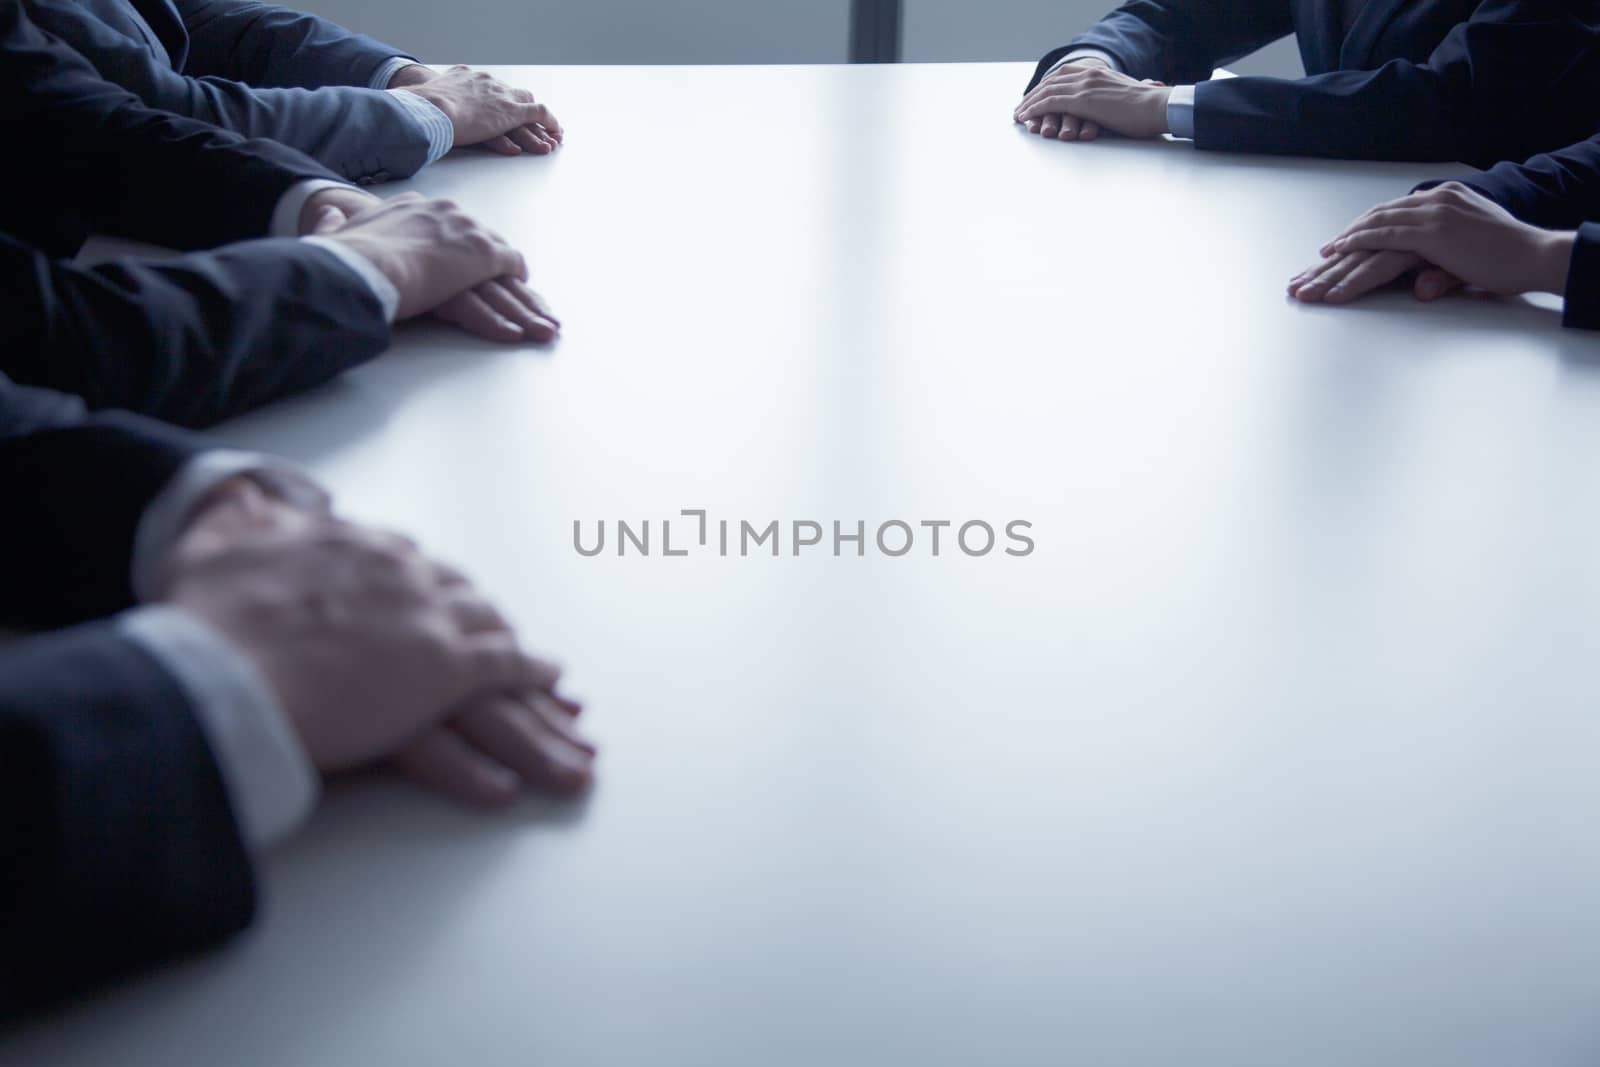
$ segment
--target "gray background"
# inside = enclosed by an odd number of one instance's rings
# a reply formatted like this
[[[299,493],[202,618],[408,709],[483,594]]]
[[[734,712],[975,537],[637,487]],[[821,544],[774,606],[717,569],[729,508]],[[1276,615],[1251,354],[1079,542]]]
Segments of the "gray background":
[[[289,0],[438,62],[579,64],[841,62],[846,52],[848,0],[794,0],[760,3],[745,0],[567,0],[462,0],[446,5],[420,0]],[[905,11],[905,59],[913,61],[1033,60],[1113,7],[1113,0],[998,0],[981,4],[956,0],[907,0]],[[1236,65],[1241,73],[1297,75],[1302,66],[1292,41],[1285,40]]]

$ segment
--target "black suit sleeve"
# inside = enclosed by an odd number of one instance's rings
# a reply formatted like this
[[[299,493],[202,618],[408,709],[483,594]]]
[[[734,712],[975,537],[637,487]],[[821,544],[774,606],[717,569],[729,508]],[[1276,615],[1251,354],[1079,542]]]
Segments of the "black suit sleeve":
[[[1592,134],[1600,108],[1600,17],[1593,2],[1578,4],[1558,0],[1485,0],[1467,21],[1456,26],[1422,64],[1397,59],[1371,71],[1341,71],[1295,80],[1249,77],[1202,82],[1196,87],[1195,144],[1204,149],[1346,158],[1434,161],[1460,160],[1484,167],[1503,159],[1520,159]]]
[[[259,137],[295,148],[352,181],[410,177],[428,161],[429,135],[390,93],[335,84],[324,88],[265,88],[239,79],[177,72],[146,44],[107,24],[76,0],[35,0],[33,10],[35,23],[73,48],[106,80],[130,91],[149,107],[209,123],[245,137]]]
[[[1565,293],[1564,325],[1570,328],[1600,331],[1600,224],[1586,223],[1579,228]]]
[[[65,215],[90,228],[177,248],[207,247],[265,234],[278,199],[295,181],[336,177],[325,168],[291,149],[265,141],[247,141],[213,127],[146,107],[126,91],[102,80],[81,56],[28,20],[18,2],[0,3],[0,142],[23,150],[49,147],[39,158],[13,157],[0,172],[0,226],[59,251],[60,226],[40,227]]]
[[[1588,221],[1600,219],[1600,136],[1561,150],[1537,156],[1524,163],[1502,162],[1483,173],[1454,179],[1482,193],[1530,224],[1551,229],[1573,229]],[[1430,182],[1417,188],[1425,188],[1442,183]]]
[[[120,976],[219,941],[249,923],[256,906],[253,873],[218,769],[184,694],[158,663],[105,622],[11,645],[0,653],[0,1019],[14,1017]]]
[[[260,86],[290,86],[308,88],[330,85],[369,86],[380,65],[395,57],[414,58],[401,51],[312,14],[250,0],[176,0],[189,37],[190,50],[185,69],[197,74],[218,75]]]
[[[88,414],[79,400],[55,392],[15,386],[0,375],[0,491],[12,505],[0,511],[0,605],[5,623],[35,626],[76,622],[109,614],[133,604],[130,573],[137,526],[148,506],[187,462],[209,446],[198,438],[155,422],[119,412]]]
[[[1281,0],[1130,0],[1071,42],[1046,54],[1027,86],[1030,91],[1066,53],[1079,48],[1095,48],[1112,56],[1125,73],[1138,78],[1151,78],[1171,84],[1189,84],[1209,79],[1218,68],[1294,32],[1291,4]]]
[[[94,408],[124,408],[189,426],[204,426],[293,392],[303,391],[379,354],[389,341],[389,327],[377,298],[360,278],[328,251],[297,239],[268,239],[239,243],[213,253],[194,253],[163,263],[120,260],[88,268],[57,260],[0,232],[0,371],[20,382],[79,394]]]

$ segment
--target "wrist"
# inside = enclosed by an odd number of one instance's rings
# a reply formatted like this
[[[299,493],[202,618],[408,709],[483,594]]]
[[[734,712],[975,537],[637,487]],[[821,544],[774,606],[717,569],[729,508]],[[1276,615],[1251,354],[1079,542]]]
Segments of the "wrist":
[[[1534,259],[1536,269],[1531,290],[1563,295],[1566,289],[1577,239],[1576,232],[1541,231]]]
[[[1170,115],[1170,105],[1172,94],[1172,88],[1165,86],[1152,87],[1152,109],[1151,120],[1157,136],[1172,134]]]
[[[298,221],[298,234],[303,235],[312,233],[325,210],[331,207],[337,209],[346,219],[362,211],[381,203],[380,199],[353,186],[338,186],[319,190],[306,199],[300,210]]]
[[[423,84],[437,76],[435,71],[423,64],[417,63],[412,63],[396,71],[392,76],[386,88],[390,89],[405,88]]]

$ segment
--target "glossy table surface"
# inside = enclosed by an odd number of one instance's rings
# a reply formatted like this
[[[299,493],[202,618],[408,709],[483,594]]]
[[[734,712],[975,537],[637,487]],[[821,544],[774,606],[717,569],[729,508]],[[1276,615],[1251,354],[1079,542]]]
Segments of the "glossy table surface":
[[[479,816],[379,779],[336,785],[310,827],[264,860],[258,926],[215,953],[119,988],[7,1038],[0,1060],[46,1065],[706,1065],[1063,1064],[1210,1067],[1574,1067],[1600,1058],[1600,341],[1560,329],[1554,304],[1462,298],[1424,309],[1397,292],[1345,311],[1291,305],[1282,286],[1350,216],[1447,169],[1229,157],[1170,143],[1046,144],[1010,124],[1026,65],[875,68],[502,68],[551,102],[570,134],[552,159],[451,156],[410,185],[457,199],[521,246],[566,331],[551,348],[502,349],[432,325],[402,328],[392,353],[326,389],[224,427],[224,439],[300,459],[356,514],[412,531],[495,593],[534,645],[563,659],[604,751],[600,783],[586,801]],[[652,526],[651,554],[616,555],[616,519]],[[967,556],[951,538],[975,519],[1001,534],[988,555]],[[895,519],[911,528],[913,550],[893,558],[872,542]],[[792,554],[795,521],[822,527],[823,544]],[[1007,556],[1009,522],[1027,521],[1033,552]],[[781,537],[740,554],[741,524]]]

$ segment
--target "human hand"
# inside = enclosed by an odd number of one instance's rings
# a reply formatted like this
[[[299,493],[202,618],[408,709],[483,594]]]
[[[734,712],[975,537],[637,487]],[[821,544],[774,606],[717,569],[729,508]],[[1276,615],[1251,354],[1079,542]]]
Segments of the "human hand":
[[[343,224],[352,216],[377,206],[383,202],[379,197],[356,187],[340,185],[320,189],[305,200],[300,213],[297,232],[302,236],[323,233]]]
[[[221,537],[213,528],[210,508],[180,538],[164,599],[204,620],[255,664],[274,691],[313,764],[323,772],[347,770],[395,758],[402,770],[455,796],[487,802],[509,799],[523,784],[567,790],[587,782],[593,751],[570,724],[577,707],[554,693],[560,669],[527,654],[494,608],[459,573],[424,556],[408,540],[323,516]],[[463,760],[460,745],[471,747],[470,760]],[[435,736],[448,729],[455,740]]]
[[[486,72],[472,70],[464,66],[455,66],[445,72],[407,86],[404,91],[415,93],[436,106],[449,118],[455,131],[454,146],[479,145],[505,155],[515,155],[524,152],[539,155],[548,154],[562,142],[565,133],[553,113],[527,90],[510,87]]]
[[[331,205],[321,208],[314,233],[345,243],[369,261],[393,283],[401,296],[396,318],[403,320],[430,311],[443,320],[490,339],[504,341],[551,340],[561,325],[542,298],[525,284],[526,267],[520,254],[448,200],[428,200],[413,192],[380,201],[373,197],[369,204],[348,217]]]
[[[422,63],[411,63],[402,67],[391,76],[387,89],[407,88],[423,84],[439,76],[438,72]]]
[[[1345,304],[1396,281],[1409,273],[1416,272],[1413,291],[1418,300],[1435,300],[1464,285],[1461,279],[1439,268],[1431,266],[1420,256],[1408,252],[1359,250],[1343,253],[1336,252],[1298,274],[1289,283],[1288,292],[1291,297],[1305,303]]]
[[[1452,182],[1381,205],[1367,212],[1321,249],[1323,256],[1340,264],[1318,272],[1320,278],[1337,269],[1341,273],[1328,284],[1301,284],[1302,299],[1322,299],[1332,303],[1348,302],[1408,270],[1427,264],[1415,287],[1420,299],[1433,299],[1464,283],[1502,295],[1534,291],[1563,293],[1575,242],[1574,234],[1540,229],[1521,222],[1497,204],[1460,183]],[[1384,275],[1401,262],[1407,265],[1385,279]]]
[[[417,738],[390,761],[391,765],[417,782],[470,804],[495,805],[512,800],[524,784],[559,794],[576,791],[590,782],[596,748],[575,729],[581,705],[551,690],[476,698],[454,712],[448,723]],[[492,607],[463,622],[472,633],[511,633],[511,627]],[[468,580],[457,571],[440,566],[441,581],[448,585],[464,585]]]
[[[1014,110],[1014,121],[1024,124],[1029,131],[1066,140],[1092,140],[1104,129],[1130,137],[1147,138],[1169,133],[1166,111],[1171,88],[1156,81],[1142,81],[1112,70],[1097,59],[1080,59],[1056,68],[1028,93]]]

